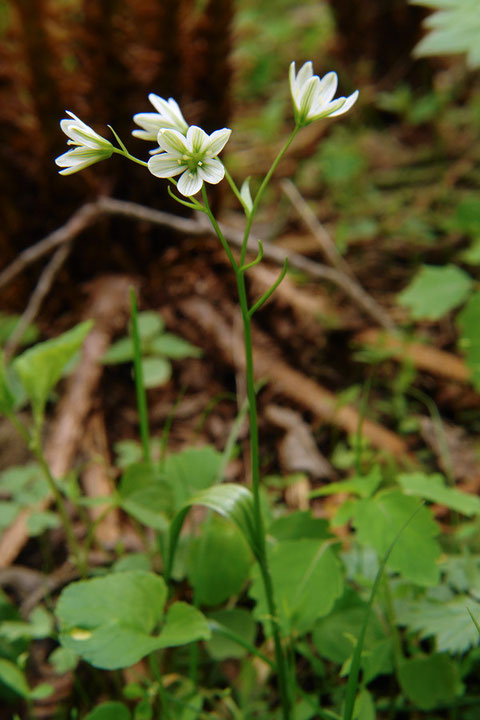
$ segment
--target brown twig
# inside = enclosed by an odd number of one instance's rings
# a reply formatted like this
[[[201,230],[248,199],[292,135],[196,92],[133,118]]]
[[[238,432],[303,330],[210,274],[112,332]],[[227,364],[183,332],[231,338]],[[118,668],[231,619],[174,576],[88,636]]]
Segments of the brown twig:
[[[395,331],[395,324],[382,307],[367,293],[354,276],[349,265],[339,253],[330,235],[313,212],[295,186],[289,179],[283,179],[280,184],[283,191],[290,201],[303,222],[318,242],[328,262],[340,273],[344,276],[344,289],[347,285],[350,289],[350,296],[356,298],[376,323],[390,331]]]
[[[47,265],[42,272],[25,310],[22,314],[18,323],[14,331],[10,337],[5,347],[4,355],[6,363],[14,355],[23,336],[28,327],[35,319],[40,310],[42,304],[49,292],[57,275],[68,256],[73,242],[70,240],[61,245],[56,251]]]
[[[397,457],[409,460],[410,456],[407,445],[403,439],[391,431],[368,419],[361,420],[360,413],[351,405],[339,406],[335,395],[288,365],[277,357],[272,356],[272,351],[261,350],[255,341],[254,357],[257,379],[266,378],[273,381],[276,389],[302,407],[309,410],[324,420],[339,427],[349,434],[355,434],[361,424],[362,433],[374,447],[384,450]],[[232,350],[232,323],[227,321],[213,306],[203,299],[197,297],[181,303],[182,312],[206,333],[211,336],[227,362],[233,364],[234,360]],[[254,338],[262,344],[268,344],[264,336],[257,330]],[[241,363],[241,357],[236,359]]]

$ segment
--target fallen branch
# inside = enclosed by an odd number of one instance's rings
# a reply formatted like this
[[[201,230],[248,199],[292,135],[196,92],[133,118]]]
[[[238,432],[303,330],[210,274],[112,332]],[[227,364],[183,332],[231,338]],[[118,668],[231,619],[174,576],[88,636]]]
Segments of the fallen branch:
[[[254,351],[254,357],[257,379],[267,378],[274,383],[275,389],[302,407],[309,410],[324,420],[339,427],[350,435],[357,433],[360,423],[363,435],[375,447],[403,459],[410,459],[407,445],[403,439],[391,431],[368,419],[361,419],[359,412],[352,406],[339,406],[335,395],[273,355],[271,351],[262,350],[257,347]],[[231,365],[242,362],[243,355],[232,352],[233,345],[232,326],[213,306],[206,301],[197,297],[180,303],[182,312],[204,332],[209,334],[227,362]],[[268,345],[268,341],[260,332],[255,331],[255,343]]]

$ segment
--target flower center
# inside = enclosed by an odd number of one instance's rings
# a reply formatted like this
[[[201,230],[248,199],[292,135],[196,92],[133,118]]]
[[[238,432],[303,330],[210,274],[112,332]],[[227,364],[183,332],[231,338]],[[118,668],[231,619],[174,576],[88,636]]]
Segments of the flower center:
[[[182,156],[182,161],[188,168],[191,173],[196,172],[198,168],[203,166],[204,162],[205,154],[204,152],[193,152]]]

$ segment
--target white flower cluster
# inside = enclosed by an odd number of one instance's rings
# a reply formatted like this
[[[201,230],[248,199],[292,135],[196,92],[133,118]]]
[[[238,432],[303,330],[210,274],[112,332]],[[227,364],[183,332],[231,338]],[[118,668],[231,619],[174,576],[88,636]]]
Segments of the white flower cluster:
[[[194,196],[202,187],[204,182],[218,184],[225,176],[225,169],[218,156],[230,137],[231,130],[227,128],[219,129],[209,135],[196,125],[190,126],[185,120],[178,104],[172,97],[166,100],[151,92],[149,99],[157,112],[136,113],[133,120],[140,127],[132,132],[134,136],[147,141],[157,141],[159,147],[152,151],[147,167],[153,175],[162,178],[172,178],[180,175],[177,184],[178,191],[186,197]],[[337,88],[337,75],[333,72],[328,73],[321,79],[313,73],[312,62],[306,62],[296,74],[295,62],[291,62],[289,77],[296,125],[298,129],[320,118],[337,116],[348,111],[357,100],[358,90],[347,97],[333,99]],[[68,144],[76,146],[56,159],[56,164],[63,168],[59,174],[71,174],[109,157],[115,152],[122,154],[145,165],[131,156],[122,144],[122,151],[116,148],[73,114],[68,112],[70,117],[61,121],[61,129],[69,137]]]
[[[224,166],[216,157],[224,147],[230,136],[232,130],[225,128],[218,130],[209,135],[196,125],[188,126],[176,101],[172,97],[167,101],[151,92],[149,99],[158,112],[136,114],[133,119],[142,129],[133,131],[133,135],[146,140],[157,140],[159,148],[153,151],[147,166],[151,173],[160,178],[168,178],[180,175],[177,185],[178,191],[187,197],[195,195],[201,188],[204,181],[215,185],[223,179],[225,172]]]

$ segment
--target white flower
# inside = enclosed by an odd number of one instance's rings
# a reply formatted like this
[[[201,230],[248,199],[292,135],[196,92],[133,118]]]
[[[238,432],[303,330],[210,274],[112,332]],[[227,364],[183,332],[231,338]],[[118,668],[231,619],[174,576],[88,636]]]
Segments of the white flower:
[[[290,88],[293,101],[296,121],[298,125],[304,126],[320,118],[337,116],[346,112],[351,108],[358,98],[358,90],[351,94],[348,98],[342,97],[333,100],[337,88],[338,80],[335,72],[329,72],[321,79],[313,73],[313,64],[309,61],[304,64],[296,75],[295,61],[291,63],[289,72]]]
[[[169,129],[160,130],[157,138],[161,152],[151,157],[147,164],[151,173],[158,177],[165,178],[173,177],[181,174],[177,186],[178,191],[186,196],[194,196],[201,188],[204,181],[213,184],[217,184],[223,179],[225,172],[224,166],[216,157],[223,148],[230,137],[231,130],[226,128],[218,130],[209,135],[197,126],[190,126],[185,136],[177,130]]]
[[[58,166],[66,168],[58,172],[63,175],[68,175],[83,169],[95,163],[108,158],[112,155],[114,148],[110,142],[98,134],[71,112],[67,111],[67,114],[71,117],[61,120],[60,125],[62,130],[69,138],[67,144],[77,146],[56,158],[55,162]]]
[[[172,97],[166,100],[151,92],[148,97],[150,101],[158,112],[156,113],[139,113],[133,116],[133,121],[143,129],[136,129],[132,131],[133,135],[144,140],[151,141],[156,141],[159,130],[164,129],[174,129],[185,135],[188,129],[188,125],[185,120],[178,104]]]

